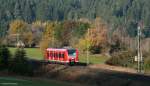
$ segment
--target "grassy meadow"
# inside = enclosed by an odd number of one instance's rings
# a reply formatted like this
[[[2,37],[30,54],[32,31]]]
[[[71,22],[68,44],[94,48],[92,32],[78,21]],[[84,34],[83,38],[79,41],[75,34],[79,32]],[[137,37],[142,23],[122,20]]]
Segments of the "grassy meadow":
[[[43,56],[42,51],[38,48],[25,48],[27,55],[27,57],[31,58],[29,59],[43,60],[44,57]],[[104,62],[108,59],[108,57],[101,55],[97,54],[95,55],[89,55],[89,62],[93,64],[105,63]],[[87,57],[86,54],[83,54],[79,53],[79,61],[85,63],[87,61]],[[16,48],[9,48],[9,49],[12,55],[13,54],[14,54],[16,50]]]
[[[40,49],[38,48],[25,48],[26,54],[27,52],[27,57],[31,58],[30,59],[43,60],[43,55]],[[10,51],[13,56],[14,52],[15,54],[16,48],[9,48]]]

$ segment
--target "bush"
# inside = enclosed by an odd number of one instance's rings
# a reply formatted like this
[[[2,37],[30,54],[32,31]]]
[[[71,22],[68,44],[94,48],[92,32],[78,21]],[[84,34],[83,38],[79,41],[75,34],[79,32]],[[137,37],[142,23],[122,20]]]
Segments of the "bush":
[[[17,51],[15,53],[14,57],[11,62],[9,69],[10,71],[21,75],[33,75],[33,70],[32,66],[29,62],[26,56],[26,52],[22,49],[17,49]]]
[[[133,60],[135,60],[131,57],[135,56],[133,52],[128,51],[126,52],[119,52],[113,53],[111,58],[106,61],[106,64],[118,66],[122,66],[127,67],[132,65],[133,64]]]
[[[144,62],[144,68],[146,71],[150,71],[150,58],[146,58]]]
[[[5,45],[0,45],[0,69],[3,69],[8,67],[9,59],[11,55],[10,56],[10,51],[8,49]]]
[[[97,54],[101,53],[101,47],[97,46],[91,46],[89,50],[92,54]]]

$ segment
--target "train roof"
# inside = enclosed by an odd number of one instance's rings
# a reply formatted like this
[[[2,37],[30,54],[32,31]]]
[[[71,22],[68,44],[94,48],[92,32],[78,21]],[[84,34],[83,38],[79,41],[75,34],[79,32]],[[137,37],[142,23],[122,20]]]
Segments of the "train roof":
[[[61,51],[72,50],[73,48],[68,49],[62,48],[48,48],[45,50],[52,51]],[[75,50],[75,49],[74,48],[74,50]]]

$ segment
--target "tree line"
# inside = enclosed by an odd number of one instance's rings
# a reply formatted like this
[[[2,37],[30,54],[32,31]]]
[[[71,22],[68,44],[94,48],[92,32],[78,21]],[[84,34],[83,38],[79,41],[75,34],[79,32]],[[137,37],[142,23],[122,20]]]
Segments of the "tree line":
[[[24,43],[25,47],[40,47],[42,51],[49,47],[60,48],[68,46],[70,47],[77,48],[82,52],[89,51],[94,54],[103,53],[111,53],[116,52],[124,48],[126,44],[127,46],[130,44],[128,44],[123,40],[121,35],[119,35],[119,31],[112,33],[112,37],[109,36],[109,33],[111,33],[111,31],[109,31],[109,27],[107,23],[103,20],[100,18],[96,18],[95,20],[91,22],[86,20],[82,20],[74,21],[70,20],[62,21],[44,21],[46,22],[41,21],[37,21],[33,22],[30,24],[22,20],[18,20],[18,19],[13,21],[9,24],[9,28],[8,33],[4,40],[3,39],[2,43],[8,46],[16,46],[16,44],[20,41]],[[126,47],[126,48],[130,48],[128,47]]]

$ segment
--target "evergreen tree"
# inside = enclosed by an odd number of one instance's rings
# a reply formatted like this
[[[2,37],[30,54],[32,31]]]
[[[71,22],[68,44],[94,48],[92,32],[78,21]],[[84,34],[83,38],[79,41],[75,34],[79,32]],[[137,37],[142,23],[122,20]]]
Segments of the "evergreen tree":
[[[9,70],[18,74],[25,75],[32,75],[33,71],[32,70],[32,65],[30,65],[26,56],[26,53],[24,49],[20,48],[16,50],[14,57],[12,60],[12,62],[9,68]]]
[[[19,5],[19,1],[18,0],[15,4],[14,13],[14,18],[17,19],[22,19],[21,8],[20,3]]]
[[[9,51],[7,47],[4,45],[0,45],[0,64],[1,68],[3,68],[7,67],[9,62],[10,56],[11,56]]]

